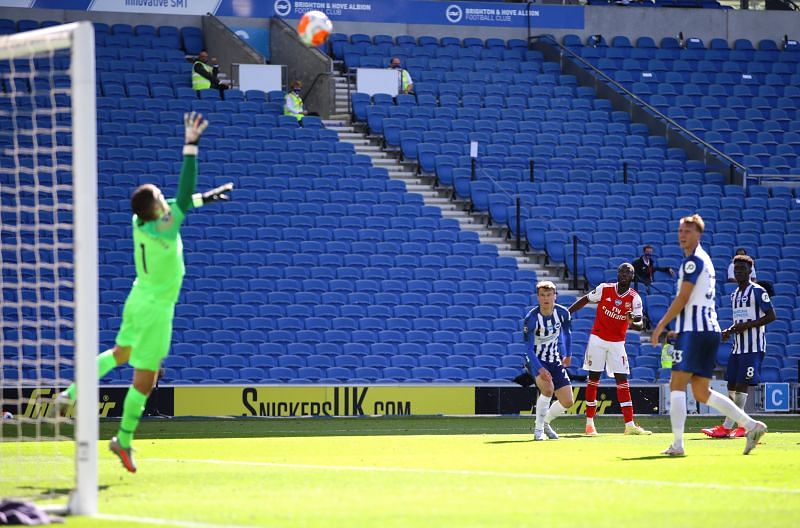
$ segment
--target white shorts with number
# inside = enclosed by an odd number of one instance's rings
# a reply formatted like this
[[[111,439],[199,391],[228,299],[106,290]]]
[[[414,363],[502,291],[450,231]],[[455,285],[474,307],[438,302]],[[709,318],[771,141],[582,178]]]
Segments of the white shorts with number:
[[[591,333],[589,339],[583,364],[583,369],[589,371],[602,371],[604,368],[610,377],[615,373],[630,374],[630,369],[627,356],[623,342],[612,342],[606,341]]]

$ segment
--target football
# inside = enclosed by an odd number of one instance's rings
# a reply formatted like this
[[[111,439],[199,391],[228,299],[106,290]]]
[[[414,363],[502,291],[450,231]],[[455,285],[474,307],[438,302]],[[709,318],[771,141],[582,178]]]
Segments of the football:
[[[320,46],[326,42],[333,28],[332,23],[326,14],[320,11],[310,11],[305,13],[299,21],[297,29],[300,39],[308,46]]]

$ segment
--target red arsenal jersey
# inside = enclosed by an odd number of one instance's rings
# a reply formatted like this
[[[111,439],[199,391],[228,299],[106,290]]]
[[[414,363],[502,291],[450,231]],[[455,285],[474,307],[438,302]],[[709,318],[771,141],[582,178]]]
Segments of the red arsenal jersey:
[[[631,311],[634,316],[642,316],[642,302],[637,292],[630,288],[620,296],[617,292],[617,283],[601,283],[587,295],[589,301],[597,304],[597,312],[591,333],[606,341],[613,342],[625,341],[625,337],[629,324],[626,314]]]

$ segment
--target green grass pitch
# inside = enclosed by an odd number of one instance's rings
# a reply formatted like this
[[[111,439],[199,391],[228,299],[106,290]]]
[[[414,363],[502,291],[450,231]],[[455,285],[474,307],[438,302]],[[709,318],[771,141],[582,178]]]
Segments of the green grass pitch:
[[[745,440],[709,440],[694,431],[717,422],[715,417],[690,418],[687,424],[686,457],[670,459],[657,454],[672,441],[667,417],[643,418],[641,424],[656,431],[651,437],[623,437],[621,417],[598,417],[599,438],[582,437],[582,417],[562,418],[553,423],[563,437],[558,441],[532,442],[532,417],[296,419],[145,420],[135,441],[138,474],[127,474],[102,442],[100,461],[100,518],[69,517],[65,526],[85,527],[160,526],[205,527],[230,526],[297,527],[502,527],[506,526],[675,527],[795,526],[800,516],[800,419],[768,416],[769,432],[751,456],[741,455]],[[11,444],[0,444],[3,466],[13,462]],[[108,438],[116,428],[116,422],[101,423],[101,437]]]

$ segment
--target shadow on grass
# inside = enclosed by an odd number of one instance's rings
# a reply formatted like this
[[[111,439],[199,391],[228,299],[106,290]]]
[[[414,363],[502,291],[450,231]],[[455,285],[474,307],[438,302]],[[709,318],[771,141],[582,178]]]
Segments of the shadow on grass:
[[[522,443],[533,442],[532,433],[530,438],[521,440],[504,440],[488,441],[484,444],[505,444]],[[573,434],[559,434],[560,439],[582,438],[586,435],[575,433]],[[552,442],[558,440],[546,440]]]
[[[659,454],[657,455],[650,455],[639,457],[632,457],[628,458],[622,457],[618,457],[618,460],[623,461],[639,461],[662,460],[666,460],[678,458],[685,458],[685,455],[681,456],[671,456]]]
[[[58,497],[68,497],[73,490],[73,488],[59,488],[51,489],[34,486],[19,486],[18,489],[23,490],[27,490],[31,493],[28,496],[35,500],[50,499]],[[103,491],[109,488],[109,485],[98,485],[98,491]]]

